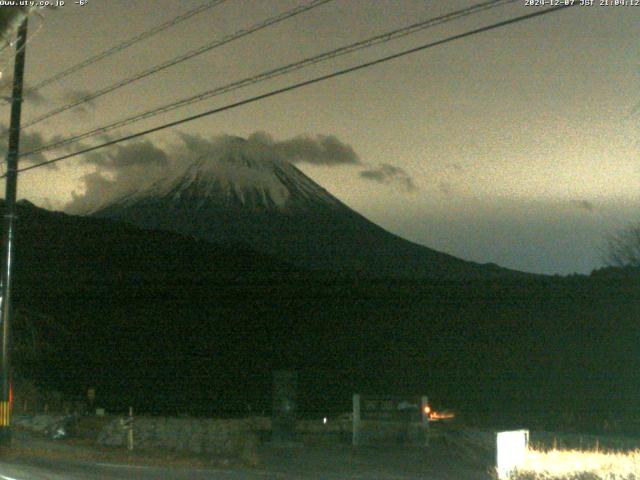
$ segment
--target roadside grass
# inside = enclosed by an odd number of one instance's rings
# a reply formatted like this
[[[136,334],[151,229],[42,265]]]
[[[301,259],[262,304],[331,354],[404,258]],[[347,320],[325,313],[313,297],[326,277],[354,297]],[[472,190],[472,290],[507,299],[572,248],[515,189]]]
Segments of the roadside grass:
[[[166,451],[140,451],[130,452],[111,449],[94,449],[93,451],[51,450],[34,447],[13,446],[0,448],[0,461],[23,461],[28,462],[34,459],[43,459],[67,462],[90,463],[98,463],[102,462],[132,465],[181,468],[207,468],[234,467],[238,466],[247,467],[256,466],[240,458],[228,458],[217,456]]]
[[[85,463],[93,463],[104,462],[133,465],[164,467],[193,468],[256,467],[260,463],[253,445],[246,445],[238,456],[229,456],[162,449],[138,449],[131,451],[122,448],[97,446],[90,431],[85,431],[85,438],[73,438],[54,441],[41,435],[22,431],[22,434],[16,437],[10,446],[0,447],[0,461],[29,461],[35,459]]]
[[[550,450],[531,448],[527,452],[523,465],[510,477],[514,480],[640,480],[640,450],[623,452],[591,450],[560,450],[554,449]]]

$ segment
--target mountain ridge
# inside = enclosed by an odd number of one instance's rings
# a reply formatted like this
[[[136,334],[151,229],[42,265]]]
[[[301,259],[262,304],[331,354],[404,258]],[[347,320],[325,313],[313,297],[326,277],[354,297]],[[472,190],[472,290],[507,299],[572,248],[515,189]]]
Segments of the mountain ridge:
[[[21,373],[69,394],[83,394],[89,384],[97,388],[101,404],[113,412],[133,404],[138,412],[175,415],[178,410],[200,416],[246,412],[246,403],[269,409],[272,370],[295,369],[300,372],[301,412],[344,411],[354,391],[424,391],[463,412],[493,420],[510,406],[526,404],[551,417],[565,406],[575,408],[576,397],[589,415],[596,408],[635,411],[637,361],[632,332],[639,312],[640,283],[623,278],[560,277],[526,280],[376,282],[320,277],[317,272],[301,272],[244,249],[232,250],[179,233],[147,230],[120,222],[51,212],[20,201],[16,226],[15,282],[16,332],[31,333],[23,321],[33,314],[31,325],[46,349],[28,357],[15,356]],[[540,393],[532,402],[529,393],[532,389]],[[613,402],[610,391],[622,392]]]
[[[269,150],[235,137],[230,137],[207,156],[202,156],[174,177],[168,177],[90,212],[92,216],[122,220],[149,229],[169,229],[219,243],[242,242],[254,249],[300,267],[344,273],[370,278],[419,279],[452,279],[527,276],[534,275],[510,270],[490,264],[478,264],[411,242],[385,230],[344,204],[290,163],[276,158]]]

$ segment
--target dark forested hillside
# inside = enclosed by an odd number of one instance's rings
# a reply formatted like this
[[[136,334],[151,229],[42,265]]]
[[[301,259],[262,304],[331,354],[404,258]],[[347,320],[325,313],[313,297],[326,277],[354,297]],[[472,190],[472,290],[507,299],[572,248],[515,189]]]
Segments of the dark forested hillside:
[[[171,233],[146,231],[112,221],[76,217],[49,212],[24,204],[20,207],[16,251],[16,335],[24,335],[24,321],[29,320],[47,345],[37,356],[15,354],[15,364],[28,376],[70,394],[82,394],[89,385],[97,388],[99,402],[111,409],[123,409],[131,403],[140,411],[215,414],[265,410],[269,408],[271,373],[276,368],[295,368],[300,374],[300,407],[303,413],[338,412],[348,409],[353,391],[426,393],[437,404],[463,412],[468,418],[550,422],[599,422],[605,415],[632,412],[640,383],[637,347],[640,337],[640,282],[631,278],[585,277],[514,280],[404,282],[337,279],[315,272],[298,270],[243,248],[229,249]]]

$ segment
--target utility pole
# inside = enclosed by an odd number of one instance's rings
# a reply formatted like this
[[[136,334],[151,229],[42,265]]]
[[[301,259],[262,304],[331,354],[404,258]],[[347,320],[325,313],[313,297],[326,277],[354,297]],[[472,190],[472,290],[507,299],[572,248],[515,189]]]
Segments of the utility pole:
[[[3,241],[0,301],[0,445],[8,445],[11,441],[11,433],[10,420],[11,416],[10,393],[10,328],[12,315],[11,306],[11,275],[13,267],[13,246],[16,203],[21,111],[25,57],[27,34],[27,18],[26,16],[18,31],[14,71],[7,163]]]

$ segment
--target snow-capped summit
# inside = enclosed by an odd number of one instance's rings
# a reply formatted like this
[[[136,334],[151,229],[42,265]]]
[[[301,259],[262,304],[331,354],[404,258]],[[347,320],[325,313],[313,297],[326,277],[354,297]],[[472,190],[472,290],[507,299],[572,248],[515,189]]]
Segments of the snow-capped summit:
[[[149,187],[135,192],[114,202],[111,207],[117,205],[121,208],[147,201],[164,201],[176,203],[188,202],[192,208],[222,207],[261,210],[275,210],[285,213],[307,208],[311,205],[339,208],[342,204],[324,189],[311,180],[292,164],[274,157],[267,147],[236,137],[229,137],[217,143],[217,148],[208,155],[200,158],[177,175],[162,179]]]
[[[346,275],[382,278],[466,278],[511,275],[515,273],[492,265],[481,265],[465,261],[405,240],[382,229],[345,205],[291,164],[277,157],[269,146],[235,137],[226,137],[203,155],[179,173],[119,199],[97,210],[91,215],[123,220],[151,229],[172,230],[224,244],[244,244],[297,266],[340,272]]]

